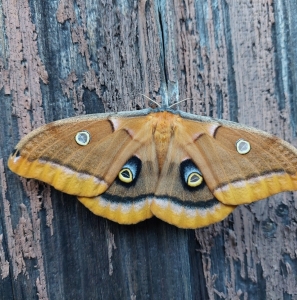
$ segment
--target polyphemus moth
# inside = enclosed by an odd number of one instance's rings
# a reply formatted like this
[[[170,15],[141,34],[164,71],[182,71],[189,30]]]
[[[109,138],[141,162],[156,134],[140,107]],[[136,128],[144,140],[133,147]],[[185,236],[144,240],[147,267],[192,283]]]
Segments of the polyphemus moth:
[[[234,210],[237,205],[250,203],[280,192],[297,190],[297,150],[287,142],[262,131],[228,121],[199,116],[167,108],[158,108],[129,112],[84,115],[53,122],[35,130],[26,136],[19,142],[9,158],[8,165],[13,172],[25,177],[41,180],[66,193],[77,196],[80,201],[95,214],[122,224],[133,224],[154,216],[182,228],[196,228],[205,226],[222,220]]]

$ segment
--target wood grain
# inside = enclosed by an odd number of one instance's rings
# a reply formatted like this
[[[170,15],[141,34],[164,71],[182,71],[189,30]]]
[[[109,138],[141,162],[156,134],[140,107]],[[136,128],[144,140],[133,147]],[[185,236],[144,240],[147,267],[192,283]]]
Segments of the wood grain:
[[[133,226],[122,226],[95,216],[72,197],[31,180],[22,180],[8,171],[6,164],[8,156],[19,139],[34,128],[54,120],[85,113],[131,110],[147,107],[148,103],[139,92],[158,100],[167,96],[171,102],[189,97],[193,99],[179,105],[180,110],[237,121],[275,134],[296,146],[297,98],[296,70],[297,52],[297,10],[295,0],[276,1],[200,1],[158,1],[141,0],[136,2],[67,0],[53,1],[16,1],[3,0],[0,7],[0,189],[0,274],[0,298],[7,299],[240,299],[295,299],[296,295],[297,204],[294,193],[283,194],[255,204],[237,209],[226,221],[197,231],[180,230],[161,221],[152,219]]]

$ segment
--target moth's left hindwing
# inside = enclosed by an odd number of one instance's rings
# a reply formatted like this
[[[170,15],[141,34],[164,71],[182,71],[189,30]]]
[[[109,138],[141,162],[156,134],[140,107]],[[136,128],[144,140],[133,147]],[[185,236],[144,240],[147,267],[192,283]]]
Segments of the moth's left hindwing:
[[[106,192],[94,198],[78,197],[79,201],[83,203],[88,208],[96,215],[103,216],[109,219],[122,224],[134,224],[153,216],[151,209],[151,205],[158,182],[159,173],[155,146],[151,137],[146,144],[139,148],[135,153],[122,167],[117,177]],[[126,177],[121,176],[126,173]]]
[[[167,222],[183,228],[196,228],[205,226],[224,219],[237,205],[252,202],[283,191],[297,190],[297,150],[285,141],[261,131],[235,123],[166,110],[145,110],[132,113],[106,114],[89,115],[66,119],[48,124],[32,132],[21,140],[9,158],[8,165],[11,170],[22,176],[43,181],[66,193],[78,196],[79,200],[94,213],[123,224],[133,224],[155,215]]]

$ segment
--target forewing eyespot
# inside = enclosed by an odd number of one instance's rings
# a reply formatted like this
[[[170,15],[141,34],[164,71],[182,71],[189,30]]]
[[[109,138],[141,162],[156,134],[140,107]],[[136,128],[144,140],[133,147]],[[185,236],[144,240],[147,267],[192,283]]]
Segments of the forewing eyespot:
[[[78,132],[75,137],[75,139],[76,143],[82,146],[85,146],[90,142],[91,136],[89,132],[85,130]]]
[[[236,144],[236,149],[238,153],[243,155],[244,154],[248,154],[246,153],[250,152],[251,148],[250,143],[247,141],[243,139],[239,139],[236,143],[235,146]]]

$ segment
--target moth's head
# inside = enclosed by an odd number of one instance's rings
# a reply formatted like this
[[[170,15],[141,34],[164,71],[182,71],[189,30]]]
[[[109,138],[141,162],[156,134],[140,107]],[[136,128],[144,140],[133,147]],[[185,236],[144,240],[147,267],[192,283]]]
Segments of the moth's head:
[[[148,102],[149,107],[153,109],[155,113],[156,112],[169,111],[173,113],[177,112],[178,110],[177,105],[187,100],[191,100],[193,98],[186,98],[182,100],[176,102],[169,105],[168,100],[169,99],[162,99],[162,104],[161,104],[154,100],[150,98],[143,94],[141,94],[141,95],[149,100],[149,104]]]

